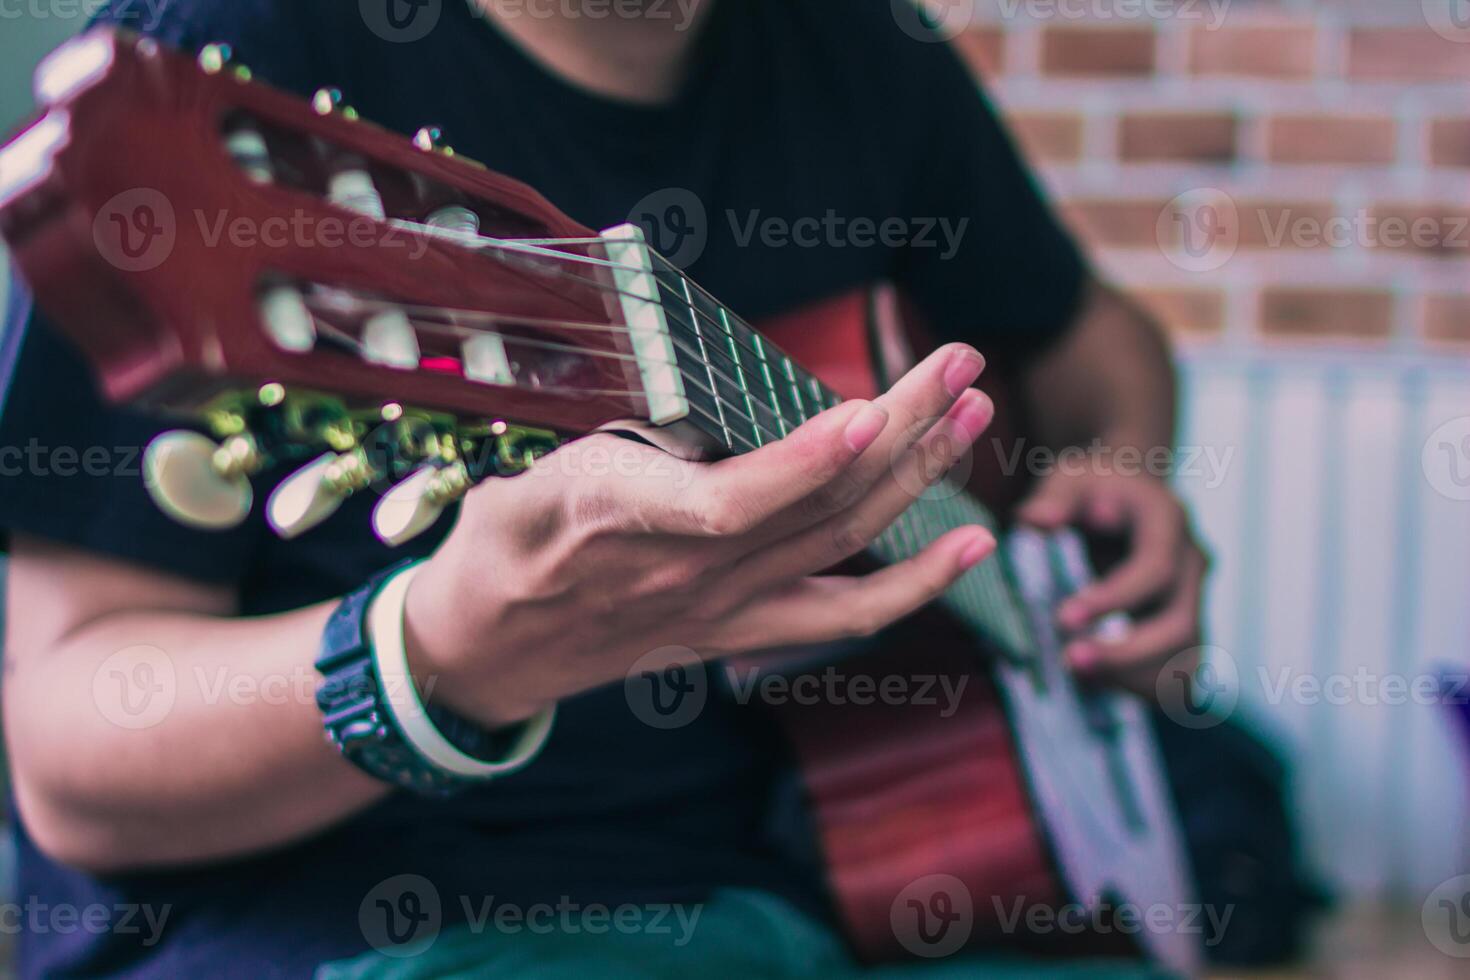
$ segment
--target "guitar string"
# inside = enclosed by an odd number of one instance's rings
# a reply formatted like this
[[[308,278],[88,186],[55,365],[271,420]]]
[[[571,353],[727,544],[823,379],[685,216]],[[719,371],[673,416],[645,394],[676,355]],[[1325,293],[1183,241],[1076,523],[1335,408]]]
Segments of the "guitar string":
[[[591,350],[567,344],[489,331],[478,331],[459,325],[420,320],[414,320],[415,327],[426,333],[456,336],[495,336],[513,344],[576,354],[586,357],[608,359],[637,363],[648,359],[618,352]],[[671,366],[680,371],[681,377],[767,436],[779,439],[783,435],[741,410],[737,405],[695,377],[688,375],[677,361],[654,358],[652,362]],[[681,393],[671,390],[649,390],[647,386],[641,389],[614,390],[564,389],[569,393],[582,392],[600,397],[623,397],[653,394],[676,395]],[[429,306],[406,306],[385,301],[359,299],[360,304],[405,312],[416,311],[455,316],[455,311]],[[567,326],[577,329],[604,329],[617,332],[632,332],[611,325],[581,324],[542,320],[544,326]],[[358,352],[362,354],[362,342],[335,327],[333,335],[355,345]],[[518,322],[518,318],[506,318],[486,313],[487,322],[503,321]],[[693,357],[701,356],[676,338],[672,338],[675,344]],[[716,367],[710,367],[730,384],[740,387],[739,383]],[[772,409],[760,402],[751,402],[772,415]],[[701,408],[701,414],[719,423],[719,419]],[[543,386],[533,390],[550,391],[551,387]],[[691,408],[698,403],[690,402]]]

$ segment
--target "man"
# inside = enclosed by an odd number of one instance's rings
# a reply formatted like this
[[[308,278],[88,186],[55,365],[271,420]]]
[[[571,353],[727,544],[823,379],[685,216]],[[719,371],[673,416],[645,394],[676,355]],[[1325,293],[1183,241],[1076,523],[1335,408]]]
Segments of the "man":
[[[288,544],[272,538],[258,517],[236,531],[207,534],[174,526],[147,500],[135,475],[82,479],[38,467],[7,482],[0,514],[11,556],[5,713],[20,831],[20,893],[50,904],[143,909],[159,927],[28,931],[21,946],[25,974],[300,975],[376,946],[366,915],[377,901],[413,920],[429,911],[381,888],[404,873],[430,883],[446,933],[490,900],[509,905],[697,906],[729,894],[763,897],[835,944],[819,880],[767,828],[786,751],[762,715],[715,696],[691,724],[665,733],[634,717],[619,682],[644,653],[673,644],[710,656],[873,633],[930,599],[994,548],[980,528],[955,530],[913,561],[860,579],[821,574],[875,535],[910,502],[902,469],[953,450],[923,421],[943,416],[975,438],[990,420],[990,403],[971,387],[983,364],[966,343],[1020,364],[1030,413],[1047,442],[1147,450],[1171,444],[1173,384],[1164,344],[1154,326],[1087,274],[956,55],[873,0],[768,0],[584,6],[449,1],[406,8],[261,0],[181,0],[148,25],[122,2],[102,15],[186,49],[226,40],[259,77],[303,94],[337,84],[364,117],[405,132],[438,122],[461,152],[531,184],[585,225],[614,226],[651,193],[685,188],[707,206],[707,244],[689,271],[731,307],[754,320],[887,278],[906,289],[947,345],[873,403],[849,403],[814,420],[788,439],[733,461],[678,467],[678,479],[583,472],[573,451],[547,478],[495,481],[478,488],[434,532],[397,553],[370,539],[362,494],[324,526]],[[404,556],[425,557],[401,607],[409,665],[435,705],[494,735],[558,710],[544,749],[520,771],[445,799],[416,796],[352,764],[324,738],[322,713],[310,696],[265,697],[282,680],[308,676],[338,602]],[[1132,553],[1105,578],[1058,611],[1071,629],[1118,609],[1141,613],[1135,630],[1117,642],[1078,641],[1067,652],[1078,672],[1150,691],[1161,661],[1195,644],[1204,562],[1179,504],[1160,480],[1098,469],[1043,478],[1022,514],[1041,526],[1078,522],[1131,537]],[[77,355],[35,318],[15,356],[0,445],[138,447],[159,424],[99,405]],[[812,249],[742,232],[755,219],[828,215],[943,220],[966,230],[950,248],[824,240]],[[167,685],[167,710],[139,725],[101,709],[107,684]],[[472,961],[514,973],[518,946],[499,933]],[[589,441],[647,464],[654,450],[601,435]]]

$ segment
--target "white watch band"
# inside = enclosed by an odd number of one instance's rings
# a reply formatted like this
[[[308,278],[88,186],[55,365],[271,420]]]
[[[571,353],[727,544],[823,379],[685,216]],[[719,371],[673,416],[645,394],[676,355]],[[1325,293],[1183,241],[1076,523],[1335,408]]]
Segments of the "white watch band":
[[[381,696],[405,740],[425,761],[458,777],[475,780],[485,780],[511,773],[523,767],[535,757],[548,739],[555,718],[555,705],[551,706],[524,722],[522,732],[505,759],[490,762],[475,758],[460,750],[441,733],[430,718],[410,671],[404,637],[404,609],[408,588],[422,565],[417,563],[407,567],[384,583],[373,600],[367,616],[368,635],[381,688]]]

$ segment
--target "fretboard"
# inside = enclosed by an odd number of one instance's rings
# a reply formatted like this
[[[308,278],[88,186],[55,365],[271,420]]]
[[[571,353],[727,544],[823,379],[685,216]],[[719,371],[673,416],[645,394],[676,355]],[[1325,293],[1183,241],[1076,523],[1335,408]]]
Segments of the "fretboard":
[[[839,396],[673,266],[655,258],[655,272],[690,408],[689,420],[736,455],[780,439],[807,420],[843,401]],[[982,563],[955,583],[944,597],[945,604],[969,627],[984,634],[1003,654],[1022,659],[1033,649],[1032,632],[1000,557]],[[987,508],[962,488],[941,481],[920,497],[869,549],[876,558],[890,564],[911,558],[941,536],[958,527],[978,524],[997,531],[997,521]]]

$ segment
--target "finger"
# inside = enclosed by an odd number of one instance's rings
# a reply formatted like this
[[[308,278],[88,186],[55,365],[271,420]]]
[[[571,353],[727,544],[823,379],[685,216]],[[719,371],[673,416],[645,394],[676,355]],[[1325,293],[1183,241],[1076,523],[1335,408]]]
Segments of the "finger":
[[[880,481],[870,494],[848,510],[779,543],[750,555],[734,572],[733,587],[751,594],[785,580],[806,576],[833,567],[867,547],[917,501],[919,495],[949,472],[985,430],[994,415],[994,405],[985,393],[972,388],[962,396],[947,416],[895,462],[892,474]]]
[[[889,422],[884,407],[856,399],[819,414],[780,440],[742,456],[731,458],[699,469],[692,485],[682,492],[681,526],[670,530],[726,536],[744,534],[836,480],[877,439]]]
[[[845,638],[870,635],[937,599],[960,577],[995,551],[995,539],[985,528],[970,526],[948,533],[913,558],[862,577],[812,577],[754,600],[731,618],[722,632],[729,638],[720,646],[737,650],[757,650],[780,646],[823,643]]]
[[[1192,550],[1178,588],[1157,614],[1134,623],[1117,639],[1088,638],[1072,641],[1066,648],[1066,656],[1073,669],[1085,676],[1117,678],[1137,682],[1152,691],[1159,666],[1180,651],[1198,645],[1200,638],[1200,613],[1206,562],[1202,554]]]
[[[1030,497],[1017,508],[1016,517],[1021,522],[1043,530],[1057,529],[1071,522],[1078,514],[1085,498],[1086,486],[1083,481],[1055,476],[1043,480]]]
[[[1057,617],[1063,628],[1077,630],[1109,613],[1131,611],[1160,596],[1176,584],[1184,569],[1182,565],[1186,531],[1183,511],[1173,499],[1162,496],[1135,499],[1130,503],[1131,541],[1128,557],[1100,579],[1086,586],[1060,606]]]

